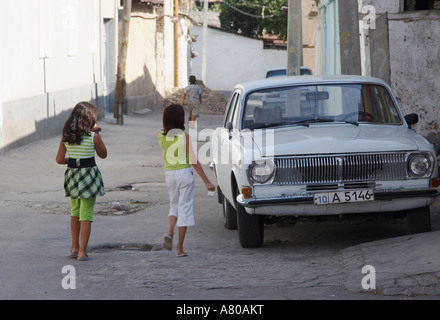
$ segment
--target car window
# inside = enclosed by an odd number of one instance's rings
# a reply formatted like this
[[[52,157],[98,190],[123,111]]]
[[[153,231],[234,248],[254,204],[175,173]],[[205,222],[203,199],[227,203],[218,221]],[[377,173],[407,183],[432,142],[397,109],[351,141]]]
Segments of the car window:
[[[355,124],[363,123],[386,124],[403,124],[392,97],[385,87],[372,84],[331,84],[329,85],[313,85],[265,89],[253,92],[247,95],[245,101],[245,110],[243,114],[243,127],[250,129],[297,124],[306,125],[319,122],[349,122]]]
[[[286,76],[286,69],[271,69],[266,72],[266,78],[281,76]],[[304,66],[300,68],[300,75],[312,75],[312,70],[308,67],[304,67]]]
[[[236,110],[237,102],[239,99],[240,94],[237,92],[235,92],[231,98],[229,104],[227,113],[225,119],[224,123],[224,127],[226,127],[226,125],[229,121],[230,122],[234,125],[235,124],[236,116]]]

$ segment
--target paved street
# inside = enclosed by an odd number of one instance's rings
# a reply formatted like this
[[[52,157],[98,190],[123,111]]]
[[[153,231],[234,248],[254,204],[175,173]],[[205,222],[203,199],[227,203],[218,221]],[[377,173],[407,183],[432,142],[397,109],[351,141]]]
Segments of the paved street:
[[[188,229],[185,247],[189,257],[177,258],[174,251],[161,250],[162,237],[167,227],[168,199],[164,177],[161,151],[154,135],[161,127],[161,112],[153,112],[142,116],[125,117],[123,126],[114,125],[110,115],[99,123],[109,154],[107,160],[97,159],[108,193],[97,201],[89,248],[89,262],[81,262],[67,258],[70,247],[69,204],[62,190],[64,167],[56,164],[55,159],[60,136],[50,138],[12,151],[0,157],[0,252],[0,299],[212,299],[268,299],[438,299],[440,295],[440,257],[438,253],[440,234],[440,223],[438,202],[432,208],[433,233],[407,235],[405,221],[375,221],[300,223],[294,226],[273,225],[266,227],[264,247],[256,249],[244,249],[239,246],[236,232],[223,228],[221,207],[213,196],[209,198],[200,178],[196,176],[195,203],[196,226]],[[361,270],[366,265],[374,266],[376,272],[375,289],[362,289],[362,279],[370,274]],[[221,122],[222,116],[202,114],[197,129],[213,128]],[[70,274],[75,271],[76,289],[63,289],[63,279]],[[213,174],[205,165],[205,170],[213,183],[217,183]]]

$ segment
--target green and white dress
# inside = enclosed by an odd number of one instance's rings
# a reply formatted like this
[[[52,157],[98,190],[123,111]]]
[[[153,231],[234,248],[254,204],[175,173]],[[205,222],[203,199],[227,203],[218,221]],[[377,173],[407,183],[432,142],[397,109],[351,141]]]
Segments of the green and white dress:
[[[88,134],[83,136],[80,144],[72,144],[64,143],[69,157],[68,167],[64,176],[64,184],[65,196],[74,199],[82,199],[93,198],[99,196],[103,196],[105,193],[102,176],[95,162],[94,132],[89,132]]]

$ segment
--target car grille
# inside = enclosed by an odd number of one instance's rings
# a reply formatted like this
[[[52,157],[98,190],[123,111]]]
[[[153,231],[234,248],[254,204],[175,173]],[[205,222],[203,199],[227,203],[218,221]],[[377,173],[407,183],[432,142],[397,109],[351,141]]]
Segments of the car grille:
[[[274,183],[281,184],[296,184],[329,183],[363,181],[394,180],[398,180],[407,178],[406,153],[394,153],[390,154],[370,154],[348,155],[322,156],[278,158],[274,160],[277,168]]]

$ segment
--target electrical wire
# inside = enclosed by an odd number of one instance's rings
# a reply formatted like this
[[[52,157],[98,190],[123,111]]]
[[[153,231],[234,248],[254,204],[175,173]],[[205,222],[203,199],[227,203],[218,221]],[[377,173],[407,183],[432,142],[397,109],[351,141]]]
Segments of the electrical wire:
[[[256,4],[251,3],[245,0],[242,0],[242,2],[255,7],[259,7],[263,9],[262,10],[261,15],[257,15],[246,12],[245,11],[238,8],[227,1],[223,0],[222,3],[226,4],[228,6],[232,9],[240,13],[253,18],[262,19],[266,19],[275,17],[275,15],[271,15],[265,16],[264,13],[266,7]]]

